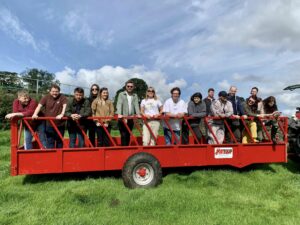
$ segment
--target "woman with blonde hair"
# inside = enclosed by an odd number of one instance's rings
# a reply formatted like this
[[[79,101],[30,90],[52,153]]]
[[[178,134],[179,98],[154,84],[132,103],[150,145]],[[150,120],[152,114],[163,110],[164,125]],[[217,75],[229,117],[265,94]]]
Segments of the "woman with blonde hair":
[[[157,138],[158,132],[160,125],[160,121],[156,119],[161,115],[162,111],[162,104],[160,100],[158,100],[156,95],[155,90],[153,87],[148,87],[148,88],[146,92],[145,99],[142,100],[141,105],[141,114],[145,117],[146,117],[147,121],[146,121],[152,132],[156,139]],[[152,146],[156,144],[154,138],[145,123],[143,126],[143,145],[145,146],[150,145]]]
[[[92,110],[92,116],[95,117],[109,117],[114,116],[114,109],[113,102],[107,98],[109,98],[108,88],[104,87],[99,90],[99,92],[98,97],[93,101],[91,106]],[[108,136],[106,132],[105,131],[104,127],[106,128],[109,133],[111,129],[110,121],[112,120],[107,118],[108,119],[103,119],[101,120],[102,124],[98,119],[95,119],[94,121],[96,125],[96,132],[98,141],[98,145],[96,146],[110,146],[110,141]]]

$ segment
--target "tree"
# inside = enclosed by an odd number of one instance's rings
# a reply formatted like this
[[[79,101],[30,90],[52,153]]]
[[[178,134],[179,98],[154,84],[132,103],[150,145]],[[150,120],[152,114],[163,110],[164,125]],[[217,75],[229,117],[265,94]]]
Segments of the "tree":
[[[0,71],[0,86],[3,87],[9,91],[14,89],[18,89],[22,88],[22,83],[17,73],[13,72],[4,71]]]
[[[28,69],[25,71],[21,73],[23,80],[29,90],[34,91],[41,93],[46,93],[51,85],[51,84],[55,83],[59,85],[60,83],[59,81],[55,79],[55,75],[45,70],[39,70],[35,68],[31,68],[33,69]]]
[[[148,86],[146,82],[143,79],[135,78],[130,79],[132,80],[135,86],[134,93],[138,94],[139,102],[141,102],[141,100],[145,98],[145,94],[148,88]],[[118,97],[119,93],[125,90],[125,84],[122,88],[117,91],[115,96],[114,103],[115,110],[116,110],[116,106],[118,99]]]

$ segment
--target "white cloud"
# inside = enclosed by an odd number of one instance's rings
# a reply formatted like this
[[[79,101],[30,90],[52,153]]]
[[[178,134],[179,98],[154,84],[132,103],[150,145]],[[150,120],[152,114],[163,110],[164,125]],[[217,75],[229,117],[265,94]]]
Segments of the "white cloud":
[[[264,1],[254,0],[250,1],[244,1],[240,8],[232,13],[223,18],[223,20],[217,28],[216,39],[217,40],[223,43],[234,43],[235,45],[238,43],[243,46],[247,45],[258,48],[268,48],[272,50],[287,51],[285,50],[300,51],[300,2],[297,0],[282,1],[284,0],[268,0]]]
[[[186,88],[187,84],[184,79],[175,80],[171,82],[166,81],[167,75],[160,71],[148,71],[145,67],[141,66],[134,66],[130,68],[124,68],[119,66],[115,67],[109,66],[107,65],[95,70],[81,69],[77,72],[68,67],[67,67],[62,71],[55,73],[56,77],[61,83],[65,84],[69,84],[82,87],[88,88],[94,83],[98,84],[101,87],[108,87],[111,97],[114,97],[115,93],[121,88],[122,88],[127,80],[133,78],[139,78],[144,80],[149,86],[153,86],[156,90],[159,97],[164,100],[170,97],[170,89],[176,86],[182,88]],[[62,91],[66,93],[72,93],[74,86],[68,88],[66,85],[62,85]],[[90,92],[86,89],[87,90],[86,95]]]
[[[229,80],[224,80],[217,83],[217,84],[220,88],[221,90],[225,90],[227,93],[227,89],[228,91],[230,87],[231,86],[228,81]]]
[[[114,32],[115,31],[111,30],[110,30],[104,34],[99,32],[98,31],[93,29],[87,21],[85,21],[84,16],[80,15],[79,14],[79,13],[74,12],[70,12],[64,17],[63,30],[67,29],[66,30],[70,33],[71,37],[75,37],[78,40],[84,41],[87,45],[89,45],[93,47],[102,46],[106,46],[110,45],[113,41],[114,37],[113,38]]]
[[[15,15],[12,14],[11,11],[6,8],[0,8],[0,29],[13,39],[22,44],[28,45],[32,47],[33,49],[37,51],[44,50],[48,50],[49,46],[49,44],[47,41],[43,41],[39,42],[40,41],[35,40],[34,36],[28,31]]]

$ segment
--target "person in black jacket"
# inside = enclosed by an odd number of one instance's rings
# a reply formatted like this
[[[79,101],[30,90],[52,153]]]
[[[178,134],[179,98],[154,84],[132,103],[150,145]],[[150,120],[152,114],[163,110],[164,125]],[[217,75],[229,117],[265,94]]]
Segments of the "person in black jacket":
[[[78,87],[74,89],[74,98],[69,100],[67,106],[66,110],[65,115],[66,116],[70,118],[67,123],[67,126],[69,134],[69,145],[70,149],[75,147],[76,139],[78,136],[78,147],[84,147],[84,136],[82,132],[82,129],[85,133],[86,129],[86,123],[87,121],[83,119],[91,115],[91,107],[88,100],[84,98],[84,91],[82,88]]]
[[[96,125],[94,121],[93,120],[89,120],[87,121],[88,127],[88,133],[89,139],[93,146],[97,145],[96,144],[95,139],[96,129]],[[90,90],[90,94],[88,99],[90,104],[91,106],[92,104],[92,103],[98,96],[100,88],[99,85],[95,84],[92,84]]]
[[[231,86],[229,90],[227,99],[232,103],[233,111],[233,115],[231,116],[235,119],[228,119],[227,121],[230,128],[237,142],[241,142],[241,127],[240,118],[242,115],[245,119],[247,117],[245,114],[241,99],[241,98],[236,95],[237,91],[237,87],[235,86]],[[230,134],[226,126],[226,132],[225,130],[226,136],[226,142],[228,143],[232,142]]]
[[[188,104],[188,116],[190,116],[194,117],[193,119],[189,119],[188,121],[199,143],[202,137],[202,133],[200,129],[200,126],[201,118],[205,117],[207,112],[206,105],[204,101],[202,101],[202,94],[199,92],[197,92],[192,95],[189,103]],[[182,143],[184,144],[188,144],[189,142],[189,129],[185,121],[183,121],[182,134]],[[194,142],[197,143],[197,141]]]

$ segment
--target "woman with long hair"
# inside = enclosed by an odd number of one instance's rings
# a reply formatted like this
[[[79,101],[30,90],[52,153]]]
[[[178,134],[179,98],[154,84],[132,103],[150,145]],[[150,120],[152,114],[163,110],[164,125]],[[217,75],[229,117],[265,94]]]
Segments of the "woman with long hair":
[[[96,125],[92,120],[88,120],[87,126],[88,128],[88,133],[89,139],[93,146],[95,146],[95,139]],[[98,84],[92,84],[90,88],[90,94],[88,99],[91,105],[92,103],[97,97],[99,93],[100,88]]]
[[[274,118],[273,119],[267,120],[265,121],[265,125],[267,128],[267,129],[271,130],[271,137],[272,141],[274,144],[277,143],[276,136],[278,129],[278,124],[277,119],[279,115],[280,117],[280,113],[278,110],[277,103],[276,105],[276,100],[274,96],[270,96],[268,97],[262,101],[262,105],[260,113],[261,118],[262,117],[266,117],[270,116]]]
[[[157,138],[158,132],[160,125],[160,121],[156,119],[161,115],[162,111],[162,104],[160,100],[158,100],[156,95],[155,90],[153,87],[149,87],[146,92],[145,97],[146,98],[142,100],[141,105],[141,114],[148,119],[146,121],[152,132],[156,139]],[[151,133],[146,125],[144,123],[143,128],[143,144],[144,146],[151,145],[151,146],[156,145],[155,141]]]
[[[95,117],[109,117],[114,116],[114,108],[113,103],[109,98],[109,93],[107,88],[105,87],[104,87],[99,90],[99,94],[97,98],[92,102],[92,107],[91,105],[92,111],[92,115]],[[102,124],[98,119],[96,119],[94,121],[96,125],[97,140],[98,138],[97,146],[110,146],[110,142],[109,137],[105,130],[106,129],[109,133],[111,129],[110,119],[106,118],[108,119],[103,119],[101,120]]]

